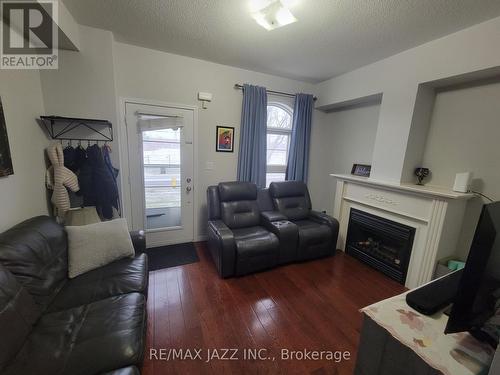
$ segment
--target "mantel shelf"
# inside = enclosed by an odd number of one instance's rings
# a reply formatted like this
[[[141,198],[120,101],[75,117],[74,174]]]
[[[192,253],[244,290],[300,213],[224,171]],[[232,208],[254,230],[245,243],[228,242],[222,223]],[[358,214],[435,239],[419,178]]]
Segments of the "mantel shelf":
[[[330,176],[338,179],[361,184],[381,187],[393,190],[397,190],[414,194],[436,197],[447,199],[461,199],[468,200],[474,198],[476,195],[469,193],[460,193],[444,188],[426,185],[422,186],[414,184],[401,184],[373,179],[373,178],[342,174],[330,174]]]

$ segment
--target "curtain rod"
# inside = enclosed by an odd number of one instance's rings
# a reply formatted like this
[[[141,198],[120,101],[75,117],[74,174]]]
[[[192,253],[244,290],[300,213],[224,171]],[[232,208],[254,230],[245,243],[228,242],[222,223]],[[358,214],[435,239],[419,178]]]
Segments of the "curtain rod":
[[[267,90],[267,92],[272,94],[285,96],[290,97],[295,97],[295,94],[293,94],[285,92],[271,90]],[[234,88],[239,90],[243,90],[243,85],[239,84],[235,84],[234,87]],[[315,101],[318,99],[314,95],[313,100]]]

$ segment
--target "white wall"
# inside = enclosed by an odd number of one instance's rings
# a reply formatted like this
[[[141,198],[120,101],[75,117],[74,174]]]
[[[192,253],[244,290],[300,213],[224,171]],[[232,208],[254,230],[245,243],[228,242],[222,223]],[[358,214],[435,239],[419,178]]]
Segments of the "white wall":
[[[328,175],[332,173],[349,174],[354,163],[362,163],[371,164],[374,144],[379,115],[380,103],[372,103],[340,110],[328,113],[322,113],[319,120],[314,123],[311,144],[311,168],[309,184],[314,209],[325,210],[329,213],[333,214],[333,205],[335,196],[336,180]]]
[[[382,103],[374,150],[372,176],[377,179],[398,182],[404,178],[405,174],[404,168],[414,168],[408,162],[405,166],[405,160],[420,160],[425,138],[419,131],[411,131],[419,84],[484,70],[498,69],[500,65],[500,17],[499,17],[406,51],[316,85],[319,99],[317,106],[326,108],[335,104],[383,92]],[[415,148],[414,141],[422,144]],[[408,151],[416,154],[408,156]],[[412,148],[407,148],[408,144],[412,144]]]
[[[432,172],[432,177],[427,183],[451,189],[453,186],[456,173],[470,171],[474,173],[473,189],[481,192],[496,200],[500,200],[500,169],[498,163],[500,159],[500,84],[498,81],[479,84],[456,87],[437,93],[429,132],[424,154],[423,165],[430,168]],[[464,258],[468,251],[482,205],[482,199],[474,199],[468,203],[460,243],[459,254]]]
[[[0,70],[0,95],[2,100],[9,140],[14,171],[14,175],[6,177],[0,177],[0,232],[32,216],[48,214],[48,206],[45,185],[45,172],[46,168],[44,150],[49,142],[42,129],[36,120],[41,115],[45,114],[41,88],[39,71],[33,70],[26,71],[12,70]]]
[[[235,180],[236,176],[242,96],[242,92],[233,88],[235,83],[248,83],[265,86],[270,89],[295,93],[300,91],[313,93],[313,86],[305,83],[208,62],[121,43],[114,43],[113,53],[117,96],[122,97],[146,99],[165,102],[199,106],[198,141],[199,176],[195,186],[198,196],[199,206],[195,208],[198,214],[198,223],[195,223],[195,237],[205,236],[206,231],[206,188],[221,181]],[[235,153],[215,153],[215,133],[217,125],[236,127]],[[197,99],[197,94],[200,90],[213,93],[213,101],[208,104],[208,109],[202,109]],[[215,170],[206,170],[206,161],[215,162]]]
[[[49,115],[102,119],[110,120],[115,126],[117,122],[116,102],[112,48],[113,37],[111,32],[83,26],[79,26],[79,43],[80,51],[59,51],[59,69],[41,71],[41,79],[46,111]],[[118,146],[111,155],[115,165],[119,164],[118,151]]]
[[[80,51],[59,51],[59,69],[41,71],[42,86],[47,113],[64,116],[100,118],[104,119],[115,120],[116,116],[116,104],[115,99],[112,48],[112,41],[113,37],[111,32],[83,26],[80,26]]]
[[[329,145],[332,134],[330,125],[327,120],[328,114],[316,110],[313,114],[313,119],[311,129],[310,154],[308,178],[308,185],[313,209],[318,210],[324,210],[328,208],[331,197],[331,193],[329,187],[330,159],[330,150]]]

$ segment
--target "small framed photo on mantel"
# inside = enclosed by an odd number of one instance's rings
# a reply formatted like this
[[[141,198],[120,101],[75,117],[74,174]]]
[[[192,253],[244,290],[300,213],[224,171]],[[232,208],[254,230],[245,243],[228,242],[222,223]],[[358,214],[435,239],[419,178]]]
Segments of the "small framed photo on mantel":
[[[235,128],[231,127],[217,126],[216,129],[216,152],[234,152],[234,138]]]
[[[371,165],[363,164],[353,164],[352,171],[351,169],[351,174],[354,175],[364,177],[369,177],[371,172]]]

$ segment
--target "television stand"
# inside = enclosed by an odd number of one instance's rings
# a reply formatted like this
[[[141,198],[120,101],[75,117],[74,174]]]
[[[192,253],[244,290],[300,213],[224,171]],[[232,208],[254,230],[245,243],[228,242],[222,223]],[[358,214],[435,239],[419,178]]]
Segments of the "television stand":
[[[391,374],[402,374],[407,373],[410,367],[415,375],[445,374],[454,375],[483,375],[488,374],[488,369],[495,353],[494,349],[486,343],[479,341],[467,332],[445,335],[444,331],[448,318],[442,310],[431,316],[424,315],[411,308],[406,302],[407,292],[402,294],[363,308],[364,319],[358,352],[355,374],[360,375]],[[499,374],[490,371],[491,375]]]

